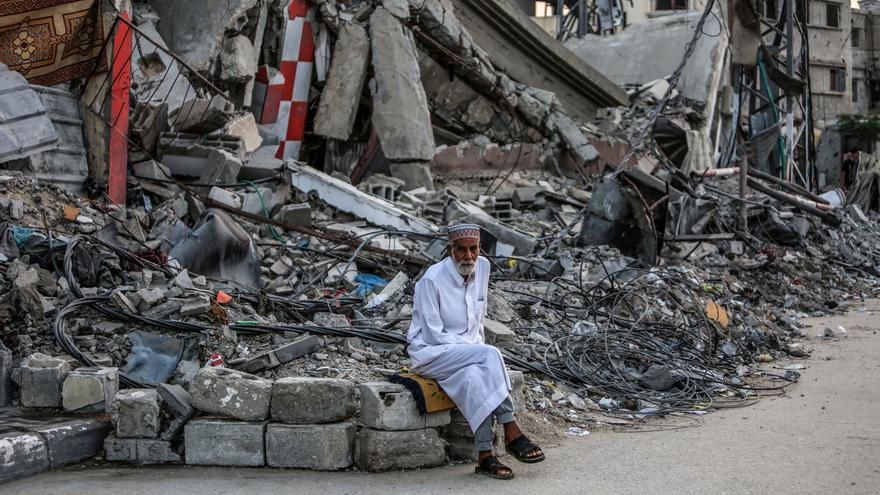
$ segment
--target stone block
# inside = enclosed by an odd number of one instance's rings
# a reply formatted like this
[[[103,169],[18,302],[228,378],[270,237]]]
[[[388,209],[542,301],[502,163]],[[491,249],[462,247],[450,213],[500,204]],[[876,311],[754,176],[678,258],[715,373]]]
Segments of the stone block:
[[[179,132],[199,134],[207,134],[219,129],[232,119],[234,109],[231,103],[220,96],[215,96],[210,99],[195,99],[186,101],[169,120],[175,132]]]
[[[156,390],[129,389],[119,391],[113,399],[111,410],[111,416],[116,435],[120,438],[143,438],[156,439],[161,429],[161,404],[159,394]]]
[[[347,380],[328,378],[296,377],[288,377],[275,381],[271,404],[271,416],[273,420],[295,424],[310,424],[335,423],[352,417],[357,411],[357,402],[355,384]]]
[[[114,434],[110,434],[104,442],[104,447],[106,460],[112,462],[122,462],[144,464],[180,463],[181,455],[174,450],[168,441],[149,439],[120,439]]]
[[[52,469],[57,469],[69,464],[93,458],[102,450],[105,439],[112,430],[110,423],[93,419],[79,419],[58,423],[50,423],[29,429],[35,433],[39,433],[46,443],[49,462]]]
[[[0,407],[8,406],[12,403],[13,383],[12,384],[13,362],[12,352],[0,343]]]
[[[38,408],[42,407],[55,408],[60,407],[62,403],[62,397],[61,392],[63,383],[70,371],[70,366],[68,362],[60,359],[37,353],[24,359],[14,376],[20,388],[20,398],[22,407],[31,407]]]
[[[502,323],[487,318],[484,322],[484,331],[485,341],[487,344],[494,345],[505,342],[514,342],[516,338],[516,334],[508,327]]]
[[[384,430],[412,430],[438,427],[450,423],[450,410],[420,415],[411,393],[402,386],[386,382],[374,382],[359,385],[361,404],[360,419],[363,424],[370,428]]]
[[[440,438],[436,430],[431,428],[427,429],[400,431],[385,431],[362,427],[357,436],[355,455],[355,463],[361,469],[369,471],[385,471],[389,470],[423,468],[443,465],[446,461],[446,442]]]
[[[515,413],[518,413],[525,409],[526,403],[524,392],[524,373],[520,371],[514,371],[508,370],[508,376],[510,380],[512,388],[510,396],[514,405]]]
[[[117,368],[101,367],[95,368],[79,368],[69,373],[62,386],[62,405],[66,411],[81,413],[101,413],[110,411],[113,399],[119,389],[119,377]]]
[[[227,416],[246,421],[260,421],[265,419],[268,415],[273,385],[271,381],[252,375],[231,369],[215,367],[206,367],[199,370],[190,386],[192,405],[200,411]]]
[[[245,422],[211,419],[200,419],[191,421],[185,426],[185,449],[186,463],[192,465],[239,466],[265,466],[265,440],[266,422]],[[289,445],[289,449],[309,449],[308,445]]]
[[[195,411],[191,404],[191,397],[189,392],[184,389],[181,385],[177,385],[161,383],[157,387],[157,392],[165,405],[177,416],[191,416],[195,414]]]
[[[17,432],[0,433],[0,483],[6,482],[40,473],[48,470],[50,466],[47,445],[38,433],[26,432]]]
[[[319,470],[331,470],[346,469],[353,464],[354,447],[357,429],[352,422],[318,425],[268,424],[266,432],[266,458],[268,466],[287,468],[303,468]]]

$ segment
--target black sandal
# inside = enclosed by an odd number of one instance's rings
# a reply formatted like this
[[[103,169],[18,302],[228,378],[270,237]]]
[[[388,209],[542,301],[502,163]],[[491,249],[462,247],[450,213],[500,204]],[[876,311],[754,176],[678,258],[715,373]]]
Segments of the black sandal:
[[[514,474],[510,468],[502,463],[494,456],[489,456],[484,458],[475,469],[475,473],[485,475],[496,479],[509,480],[514,478]],[[506,474],[498,474],[503,469],[510,471]]]
[[[528,457],[527,454],[537,449],[541,450],[539,446],[530,441],[526,435],[522,434],[517,438],[509,443],[505,447],[506,451],[514,457],[517,461],[524,463],[537,463],[545,460],[545,456],[542,450],[540,456]]]

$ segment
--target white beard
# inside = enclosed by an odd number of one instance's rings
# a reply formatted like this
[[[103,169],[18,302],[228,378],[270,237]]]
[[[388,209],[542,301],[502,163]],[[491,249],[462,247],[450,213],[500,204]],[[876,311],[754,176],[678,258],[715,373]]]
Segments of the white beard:
[[[460,262],[454,261],[455,266],[459,274],[466,278],[473,274],[475,270],[475,263],[464,261]]]

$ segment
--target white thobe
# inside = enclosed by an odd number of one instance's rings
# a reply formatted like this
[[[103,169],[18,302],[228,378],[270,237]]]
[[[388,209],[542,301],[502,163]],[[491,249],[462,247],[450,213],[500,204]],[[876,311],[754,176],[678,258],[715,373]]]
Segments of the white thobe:
[[[478,256],[475,270],[466,281],[457,271],[451,257],[430,266],[415,288],[412,322],[408,332],[408,349],[415,373],[435,379],[450,397],[467,420],[473,432],[509,395],[511,386],[500,351],[493,346],[485,345],[483,323],[487,309],[487,298],[490,267],[487,259]]]

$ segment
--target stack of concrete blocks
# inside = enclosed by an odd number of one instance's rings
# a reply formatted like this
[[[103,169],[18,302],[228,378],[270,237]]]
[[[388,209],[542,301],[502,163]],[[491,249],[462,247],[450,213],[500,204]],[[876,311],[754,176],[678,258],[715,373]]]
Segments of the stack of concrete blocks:
[[[357,413],[358,405],[355,384],[347,380],[328,378],[290,377],[275,381],[270,411],[273,422],[268,425],[266,433],[266,458],[268,466],[286,468],[301,468],[317,470],[336,470],[349,468],[353,464],[354,447],[357,430],[355,423],[349,420]]]
[[[454,410],[451,415],[451,421],[449,425],[441,429],[441,433],[448,444],[449,459],[461,461],[477,461],[478,455],[475,444],[475,436],[466,419],[458,410]],[[515,413],[518,413],[524,409],[524,402],[522,392],[524,381],[524,373],[517,371],[508,371],[512,389],[511,394]],[[497,422],[494,426],[494,450],[497,457],[505,456],[503,428]]]
[[[162,400],[157,390],[130,389],[119,391],[114,397],[111,408],[111,417],[115,432],[104,441],[106,460],[144,464],[156,464],[180,461],[180,455],[172,447],[171,442],[159,438],[162,425]]]
[[[266,462],[265,437],[273,386],[273,381],[238,371],[217,367],[207,367],[199,370],[189,386],[194,409],[217,416],[190,420],[184,428],[185,462],[191,465],[236,466],[264,466]]]
[[[361,469],[369,471],[381,471],[430,467],[441,465],[446,462],[446,442],[441,438],[437,428],[450,424],[450,410],[420,415],[412,394],[402,386],[385,382],[364,383],[359,386],[361,403],[360,421],[362,425],[358,433],[355,454],[355,463]]]

